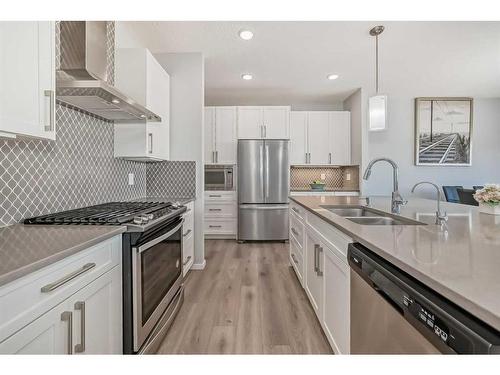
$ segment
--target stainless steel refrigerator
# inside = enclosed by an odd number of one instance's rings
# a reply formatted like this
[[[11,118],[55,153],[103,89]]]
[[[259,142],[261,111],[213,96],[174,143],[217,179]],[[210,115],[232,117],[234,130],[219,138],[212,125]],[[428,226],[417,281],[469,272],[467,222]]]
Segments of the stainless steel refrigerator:
[[[289,184],[289,140],[238,140],[238,241],[257,240],[288,240],[288,206]]]

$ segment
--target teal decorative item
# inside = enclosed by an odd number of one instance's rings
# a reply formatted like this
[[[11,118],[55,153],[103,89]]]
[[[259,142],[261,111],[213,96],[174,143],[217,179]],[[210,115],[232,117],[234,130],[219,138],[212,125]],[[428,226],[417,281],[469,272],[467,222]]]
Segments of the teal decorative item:
[[[324,191],[325,189],[325,183],[312,183],[310,184],[311,190],[320,191]]]

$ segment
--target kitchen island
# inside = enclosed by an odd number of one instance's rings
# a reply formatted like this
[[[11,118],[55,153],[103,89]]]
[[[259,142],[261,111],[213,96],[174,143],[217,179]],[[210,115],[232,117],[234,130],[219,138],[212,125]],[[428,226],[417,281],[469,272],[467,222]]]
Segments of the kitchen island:
[[[366,200],[355,197],[337,197],[333,196],[313,197],[305,197],[291,196],[293,210],[294,205],[303,208],[314,215],[302,215],[306,222],[319,219],[327,226],[334,228],[354,242],[358,242],[389,262],[495,329],[500,331],[500,275],[498,271],[500,264],[500,217],[479,213],[477,207],[442,202],[442,208],[448,212],[448,221],[444,227],[435,224],[436,201],[410,197],[408,204],[402,206],[400,216],[404,219],[416,221],[421,225],[362,225],[330,212],[326,206],[366,206]],[[390,214],[391,202],[390,198],[376,197],[370,199],[370,207]]]

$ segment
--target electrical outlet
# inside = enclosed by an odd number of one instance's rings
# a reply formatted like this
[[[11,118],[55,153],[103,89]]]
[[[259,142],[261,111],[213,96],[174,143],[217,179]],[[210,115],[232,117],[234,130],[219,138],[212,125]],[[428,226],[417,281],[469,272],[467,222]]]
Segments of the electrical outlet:
[[[128,185],[131,186],[135,184],[134,179],[135,176],[134,173],[129,173],[128,176]]]
[[[351,180],[351,175],[352,174],[348,173],[346,175],[346,180],[349,181]]]
[[[320,180],[325,180],[326,178],[326,174],[325,173],[321,173],[320,178],[322,179]]]

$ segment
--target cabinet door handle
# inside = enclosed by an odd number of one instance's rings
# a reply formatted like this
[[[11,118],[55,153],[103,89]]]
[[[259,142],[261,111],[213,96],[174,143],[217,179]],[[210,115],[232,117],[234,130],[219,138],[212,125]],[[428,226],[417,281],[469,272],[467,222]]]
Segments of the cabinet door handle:
[[[332,164],[332,155],[333,154],[329,153],[329,164]]]
[[[215,151],[215,163],[218,163],[218,151]]]
[[[149,147],[149,154],[152,154],[153,152],[153,133],[148,133]]]
[[[186,233],[183,234],[183,237],[187,237],[192,231],[190,228]]]
[[[73,343],[73,315],[71,311],[64,311],[61,315],[61,320],[67,322],[67,354],[74,354],[72,353]]]
[[[210,208],[209,211],[213,211],[218,212],[223,210],[219,208],[218,208]]]
[[[85,327],[86,321],[85,306],[85,302],[83,301],[77,301],[74,306],[75,310],[80,310],[81,314],[80,327],[81,334],[80,344],[75,345],[74,349],[75,353],[81,353],[85,352],[85,331],[86,331]]]
[[[292,253],[291,255],[292,259],[294,262],[294,263],[298,264],[298,260],[296,259],[295,254]]]
[[[294,235],[298,236],[299,234],[296,229],[292,227],[291,230]]]
[[[319,246],[318,244],[314,244],[314,270],[318,275],[318,250]]]
[[[41,288],[41,292],[44,293],[50,292],[56,289],[86,272],[95,267],[97,265],[94,263],[87,263],[80,269],[73,272],[54,282],[46,285]]]
[[[53,90],[45,90],[44,92],[44,96],[49,98],[49,107],[50,105],[49,112],[49,122],[45,124],[45,131],[53,131],[55,127],[55,94]]]
[[[192,257],[193,256],[189,256],[185,259],[187,260],[183,263],[183,266],[187,265],[190,261]]]
[[[209,225],[209,228],[220,228],[223,226],[219,225]]]
[[[320,259],[320,255],[323,251],[323,249],[322,247],[318,245],[317,248],[317,268],[316,272],[318,276],[322,277],[323,276],[323,272],[321,269]]]
[[[264,138],[267,138],[267,126],[265,125],[263,125],[264,133]]]

